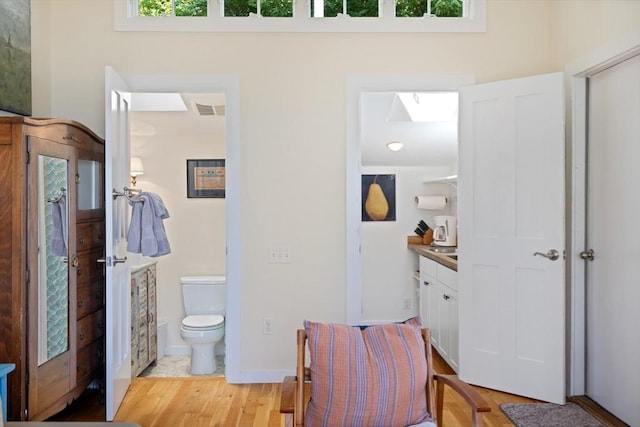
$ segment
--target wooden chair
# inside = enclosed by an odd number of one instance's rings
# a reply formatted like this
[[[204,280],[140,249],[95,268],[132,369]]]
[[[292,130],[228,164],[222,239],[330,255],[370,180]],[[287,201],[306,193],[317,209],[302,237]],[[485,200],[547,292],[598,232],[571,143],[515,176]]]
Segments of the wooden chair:
[[[426,386],[427,410],[439,427],[443,427],[443,402],[445,385],[449,386],[465,400],[470,407],[471,413],[472,427],[482,427],[482,413],[491,411],[489,404],[481,397],[479,393],[468,384],[462,381],[455,375],[443,375],[433,372],[432,354],[430,342],[430,329],[422,328],[422,335],[425,345],[426,362],[429,374]],[[285,417],[285,427],[303,426],[306,406],[308,401],[307,390],[310,383],[310,368],[305,366],[305,352],[307,337],[306,332],[300,328],[297,332],[297,361],[296,376],[289,376],[285,378],[282,385],[280,411]],[[304,378],[304,381],[298,381],[298,378]]]

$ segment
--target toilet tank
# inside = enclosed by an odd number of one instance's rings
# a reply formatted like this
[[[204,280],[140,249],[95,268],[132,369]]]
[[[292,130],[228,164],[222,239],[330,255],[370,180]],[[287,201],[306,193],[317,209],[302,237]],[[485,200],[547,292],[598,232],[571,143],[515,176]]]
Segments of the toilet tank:
[[[226,311],[226,276],[184,276],[180,278],[181,282],[183,298],[183,303],[186,315],[217,314],[224,316]]]

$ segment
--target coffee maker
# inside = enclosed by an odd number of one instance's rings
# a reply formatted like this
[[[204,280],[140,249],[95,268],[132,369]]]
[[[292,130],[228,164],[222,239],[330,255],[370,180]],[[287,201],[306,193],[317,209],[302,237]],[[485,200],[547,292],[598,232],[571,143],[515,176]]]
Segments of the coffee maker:
[[[457,246],[457,222],[456,217],[447,215],[434,216],[435,225],[433,235],[434,240],[432,245],[443,246]]]

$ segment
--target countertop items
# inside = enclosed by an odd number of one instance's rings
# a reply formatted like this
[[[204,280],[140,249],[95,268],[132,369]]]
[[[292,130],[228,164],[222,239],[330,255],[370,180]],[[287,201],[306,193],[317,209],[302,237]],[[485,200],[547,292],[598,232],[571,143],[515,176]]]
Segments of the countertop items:
[[[418,254],[426,257],[434,261],[439,263],[444,266],[452,269],[456,272],[458,267],[457,256],[455,253],[446,253],[436,252],[434,251],[443,248],[435,248],[430,245],[409,244],[408,248]]]

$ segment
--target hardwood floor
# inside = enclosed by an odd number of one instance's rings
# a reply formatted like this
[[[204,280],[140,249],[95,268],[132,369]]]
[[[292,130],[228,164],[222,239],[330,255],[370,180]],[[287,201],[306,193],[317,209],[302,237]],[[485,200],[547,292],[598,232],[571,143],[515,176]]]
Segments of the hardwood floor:
[[[229,384],[221,377],[210,377],[166,378],[147,377],[134,379],[114,420],[136,422],[145,427],[209,427],[213,426],[228,427],[281,427],[283,421],[279,412],[280,396],[280,384],[249,384],[235,385]],[[492,411],[482,416],[486,427],[514,426],[498,407],[502,403],[518,403],[535,402],[535,400],[483,388],[475,387],[492,407]],[[104,409],[95,392],[82,397],[72,406],[58,415],[56,420],[82,420],[89,421],[104,420]],[[469,412],[464,402],[449,390],[445,395],[444,426],[454,427],[471,425]],[[626,426],[587,398],[571,398],[607,426],[619,427]],[[434,370],[443,373],[454,373],[438,355],[434,353]]]
[[[205,379],[189,378],[172,379],[166,378],[138,378],[134,380],[116,416],[116,421],[130,421],[139,423],[144,427],[174,426],[179,427],[230,427],[234,426],[277,427],[282,426],[282,418],[279,412],[279,404],[280,384],[251,384],[235,385],[227,384],[223,377]]]

